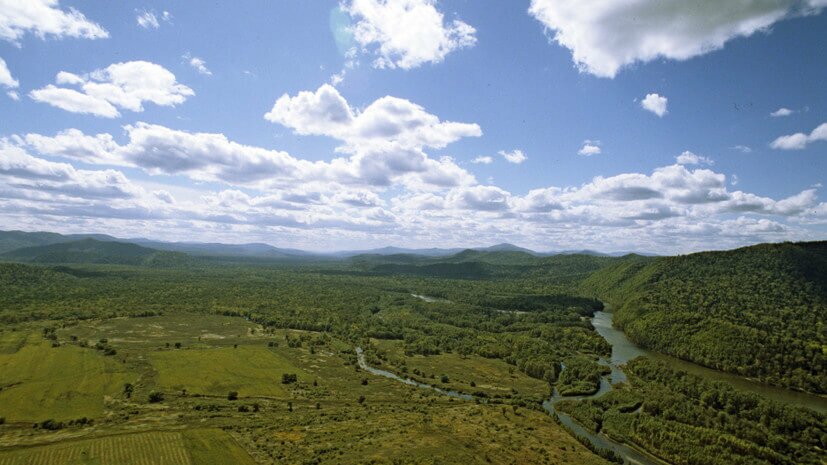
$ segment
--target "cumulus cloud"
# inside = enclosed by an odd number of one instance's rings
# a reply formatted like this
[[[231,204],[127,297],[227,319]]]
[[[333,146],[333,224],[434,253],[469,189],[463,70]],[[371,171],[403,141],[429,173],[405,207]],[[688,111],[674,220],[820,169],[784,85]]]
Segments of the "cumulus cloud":
[[[502,150],[497,153],[502,157],[508,162],[514,164],[520,164],[527,160],[527,156],[519,149],[513,149],[515,150],[508,151]]]
[[[381,243],[400,240],[416,246],[434,242],[461,245],[490,243],[503,238],[541,248],[586,246],[598,243],[608,250],[630,248],[677,252],[709,247],[710,241],[721,247],[759,241],[813,238],[812,231],[796,225],[827,220],[827,205],[819,201],[814,187],[786,198],[774,199],[732,189],[724,173],[678,164],[657,168],[650,173],[628,173],[596,178],[579,186],[550,186],[533,189],[522,195],[493,185],[455,184],[437,192],[406,190],[405,173],[391,180],[400,189],[387,190],[373,184],[332,182],[330,176],[361,167],[352,158],[326,163],[300,160],[268,150],[236,144],[217,134],[186,133],[144,124],[125,128],[130,142],[120,146],[108,135],[86,136],[79,131],[65,131],[55,139],[30,134],[0,143],[0,217],[9,226],[37,223],[55,230],[67,224],[109,225],[108,231],[141,227],[180,232],[181,237],[207,237],[219,230],[234,238],[270,237],[301,242],[298,238],[312,237],[316,243],[327,245],[336,240]],[[140,167],[152,174],[182,174],[208,180],[222,179],[232,187],[181,199],[155,181],[146,189],[131,182],[119,171],[111,169],[96,171],[75,169],[69,164],[44,160],[25,153],[23,144],[37,151],[86,163],[105,162]],[[255,185],[244,184],[253,178],[266,181]],[[247,172],[260,171],[259,177],[250,178]],[[273,184],[270,178],[282,178]]]
[[[667,108],[668,102],[667,98],[656,93],[649,93],[641,102],[641,106],[642,108],[655,114],[659,117],[663,117],[668,112]]]
[[[0,85],[4,86],[8,88],[17,88],[20,82],[14,79],[5,61],[0,56]]]
[[[468,24],[458,19],[446,23],[443,13],[437,9],[435,0],[345,0],[341,5],[342,10],[349,14],[354,22],[351,31],[356,42],[364,49],[372,52],[376,57],[372,64],[378,68],[397,68],[408,69],[415,68],[427,63],[440,63],[450,53],[456,50],[474,46],[476,42],[475,29]]]
[[[43,88],[31,91],[29,95],[33,99],[75,113],[84,113],[109,118],[120,117],[119,108],[137,112],[143,111],[143,102],[149,102],[162,106],[174,106],[181,103],[194,94],[193,90],[186,86],[177,82],[175,75],[162,66],[144,61],[133,61],[122,63],[117,63],[82,76],[62,71],[56,77],[56,86],[50,84]],[[78,86],[80,90],[64,87],[59,85],[71,85]]]
[[[752,148],[748,146],[742,145],[736,145],[731,148],[742,153],[750,153],[752,152]]]
[[[587,156],[597,155],[602,153],[601,145],[599,141],[586,140],[581,148],[578,152],[579,155],[589,157]]]
[[[285,94],[278,98],[270,111],[264,115],[267,120],[287,127],[302,135],[324,135],[343,141],[342,151],[355,152],[378,145],[394,144],[406,148],[420,148],[425,147],[442,148],[464,137],[478,137],[483,134],[478,124],[443,121],[420,106],[407,100],[389,96],[378,99],[361,111],[352,108],[333,86],[325,84],[314,92],[306,91],[299,92],[295,97]]]
[[[472,160],[472,163],[477,164],[489,164],[493,163],[493,157],[489,156],[479,156]]]
[[[680,165],[713,165],[715,161],[707,157],[697,155],[689,151],[685,151],[676,157],[676,163]]]
[[[0,178],[2,178],[2,185],[30,191],[48,192],[64,196],[99,199],[131,198],[140,194],[140,190],[129,182],[121,172],[113,170],[92,171],[75,169],[71,164],[52,162],[31,156],[21,148],[12,144],[6,139],[0,139]]]
[[[820,141],[827,141],[827,123],[823,123],[816,128],[809,134],[801,133],[797,133],[790,135],[781,136],[774,140],[770,145],[773,149],[788,150],[801,150],[806,148],[809,144]]]
[[[140,168],[151,174],[184,175],[198,181],[218,182],[264,189],[273,189],[305,183],[328,183],[385,187],[398,182],[415,189],[444,188],[476,182],[472,175],[458,166],[450,157],[432,159],[420,150],[392,143],[334,159],[329,162],[319,161],[313,162],[291,156],[286,152],[242,144],[228,140],[223,134],[187,132],[145,123],[124,126],[129,142],[120,146],[110,134],[87,135],[76,129],[63,131],[52,137],[31,133],[24,137],[25,142],[40,153],[86,162]]]
[[[574,62],[580,70],[601,77],[612,78],[624,67],[637,63],[646,63],[660,58],[684,60],[723,48],[728,41],[740,37],[747,37],[759,31],[765,31],[776,22],[795,15],[817,13],[826,6],[824,0],[759,0],[733,1],[705,0],[689,2],[682,0],[640,0],[631,2],[627,0],[532,0],[528,13],[542,23],[554,41],[571,51]]]
[[[33,34],[42,39],[49,37],[57,38],[70,37],[91,39],[108,38],[108,32],[98,24],[89,20],[79,11],[73,8],[61,9],[58,0],[0,0],[0,38],[18,44],[20,39],[28,32]]]
[[[791,115],[794,113],[793,110],[787,109],[789,108],[782,107],[771,113],[770,116],[775,117],[783,117]]]

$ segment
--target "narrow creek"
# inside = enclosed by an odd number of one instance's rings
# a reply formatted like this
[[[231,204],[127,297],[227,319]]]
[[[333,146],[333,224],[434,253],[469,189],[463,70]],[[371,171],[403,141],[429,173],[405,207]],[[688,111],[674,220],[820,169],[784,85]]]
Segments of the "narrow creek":
[[[409,385],[425,389],[429,389],[446,396],[452,397],[464,400],[474,400],[474,396],[454,391],[446,390],[407,378],[401,377],[392,372],[373,367],[367,364],[362,347],[356,347],[358,365],[361,369],[378,376],[384,377]]]
[[[627,381],[627,377],[621,366],[640,355],[665,362],[674,368],[709,379],[727,382],[740,390],[756,393],[764,397],[784,403],[802,406],[821,412],[827,412],[827,398],[789,390],[764,384],[753,380],[698,365],[669,356],[641,348],[632,342],[621,330],[614,328],[612,322],[613,316],[611,312],[597,311],[591,321],[595,329],[612,346],[612,355],[607,359],[602,357],[598,362],[611,368],[611,373],[601,378],[600,388],[595,394],[588,396],[568,396],[564,399],[581,400],[596,398],[611,390],[613,384]],[[551,414],[556,416],[562,424],[578,435],[585,438],[598,448],[611,450],[630,464],[641,465],[664,465],[662,461],[623,443],[616,442],[604,434],[590,432],[566,414],[557,411],[553,404],[564,397],[560,396],[555,388],[550,399],[543,402],[544,409]],[[447,391],[440,388],[398,376],[394,373],[372,367],[367,364],[362,348],[356,347],[357,357],[360,368],[373,374],[391,379],[410,385],[435,391],[441,394],[465,400],[474,400],[473,396],[453,391]],[[416,297],[429,302],[437,302],[443,300],[421,295],[411,294]]]

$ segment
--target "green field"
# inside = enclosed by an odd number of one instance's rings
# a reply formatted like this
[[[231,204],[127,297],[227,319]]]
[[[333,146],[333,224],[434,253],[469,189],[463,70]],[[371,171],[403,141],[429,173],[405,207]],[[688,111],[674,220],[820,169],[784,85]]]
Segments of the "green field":
[[[117,435],[91,439],[67,441],[52,445],[20,448],[4,451],[0,450],[0,465],[26,465],[30,464],[49,465],[234,465],[251,465],[255,463],[250,456],[223,432],[216,430],[192,430],[184,432],[153,432]]]
[[[226,395],[230,391],[237,391],[240,396],[268,396],[283,397],[287,394],[281,382],[282,375],[288,373],[296,373],[301,381],[308,381],[308,376],[299,368],[265,346],[251,346],[241,345],[236,348],[231,347],[161,351],[150,354],[151,364],[158,371],[157,386],[164,390],[179,390],[186,389],[189,394]]]
[[[46,419],[67,420],[83,417],[91,418],[98,417],[104,412],[106,396],[114,396],[120,393],[124,383],[136,379],[135,374],[127,372],[121,364],[93,349],[67,345],[53,348],[50,343],[37,334],[29,334],[24,345],[12,353],[0,353],[0,382],[3,388],[0,392],[0,415],[10,422],[23,421],[41,421]],[[19,340],[20,334],[7,333],[2,336],[4,341]]]

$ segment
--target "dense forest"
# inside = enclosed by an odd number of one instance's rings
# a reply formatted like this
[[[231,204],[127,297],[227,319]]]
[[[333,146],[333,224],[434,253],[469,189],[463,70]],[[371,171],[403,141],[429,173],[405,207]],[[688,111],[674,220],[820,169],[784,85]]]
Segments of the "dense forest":
[[[827,242],[792,244],[764,244],[726,252],[707,252],[683,256],[652,259],[637,257],[623,259],[593,274],[582,283],[581,289],[612,303],[616,310],[615,323],[634,341],[649,348],[707,366],[791,388],[827,394]]]
[[[596,399],[579,402],[565,401],[558,403],[557,409],[568,413],[592,431],[599,431],[615,439],[631,442],[669,462],[678,465],[701,465],[822,464],[827,446],[827,427],[822,416],[808,410],[772,402],[755,394],[740,392],[725,384],[671,369],[663,363],[640,358],[629,363],[626,370],[630,377],[631,387],[612,391]]]

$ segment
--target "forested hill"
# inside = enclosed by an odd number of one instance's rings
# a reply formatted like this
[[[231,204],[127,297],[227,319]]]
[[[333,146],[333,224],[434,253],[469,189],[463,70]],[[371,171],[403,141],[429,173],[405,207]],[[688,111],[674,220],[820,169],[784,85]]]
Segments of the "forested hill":
[[[76,241],[22,248],[1,254],[0,259],[32,263],[66,263],[107,264],[161,266],[177,266],[191,263],[191,258],[183,253],[177,252],[161,251],[128,243],[84,239]]]
[[[827,242],[764,244],[723,252],[703,252],[684,256],[657,258],[627,257],[594,273],[581,284],[583,291],[612,303],[616,309],[615,323],[635,342],[650,348],[704,365],[791,388],[827,394]]]
[[[481,251],[469,249],[450,256],[433,258],[407,254],[385,256],[373,255],[361,255],[352,258],[352,264],[372,274],[383,275],[399,275],[459,279],[536,279],[546,283],[567,284],[575,285],[595,271],[620,259],[617,258],[589,255],[569,255],[537,256],[519,251]]]

